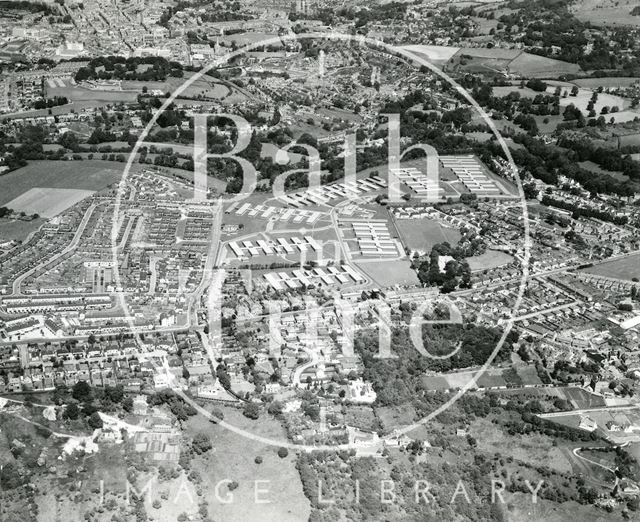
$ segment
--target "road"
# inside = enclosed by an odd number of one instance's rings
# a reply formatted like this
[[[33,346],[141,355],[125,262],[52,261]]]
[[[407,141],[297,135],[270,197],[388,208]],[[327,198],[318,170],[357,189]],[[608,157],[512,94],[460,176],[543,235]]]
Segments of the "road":
[[[583,456],[578,453],[582,450],[589,449],[593,449],[591,448],[574,448],[572,452],[573,454],[579,461],[584,461],[591,465],[596,466],[605,470],[613,474],[615,481],[613,485],[609,483],[603,482],[592,477],[591,476],[591,470],[586,466],[583,467],[585,476],[590,482],[601,487],[608,488],[615,488],[619,481],[619,479],[614,469],[608,467],[600,463]],[[602,449],[600,448],[593,448],[595,449]],[[580,462],[578,462],[578,464],[583,464]]]
[[[86,227],[96,207],[102,203],[94,203],[86,211],[71,242],[60,252],[47,259],[16,278],[13,282],[12,291],[12,295],[21,295],[21,290],[20,288],[23,281],[34,273],[55,262],[67,254],[70,253],[76,249],[80,241]]]

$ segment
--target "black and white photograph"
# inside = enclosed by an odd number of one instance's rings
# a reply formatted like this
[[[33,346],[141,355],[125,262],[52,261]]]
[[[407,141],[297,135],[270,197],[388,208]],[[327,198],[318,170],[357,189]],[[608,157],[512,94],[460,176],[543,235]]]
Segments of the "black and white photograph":
[[[640,522],[640,0],[0,0],[0,522]]]

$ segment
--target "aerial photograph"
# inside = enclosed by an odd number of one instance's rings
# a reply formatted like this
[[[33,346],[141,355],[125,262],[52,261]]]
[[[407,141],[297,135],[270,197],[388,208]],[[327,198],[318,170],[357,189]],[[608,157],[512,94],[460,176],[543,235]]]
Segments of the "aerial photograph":
[[[0,522],[640,522],[640,0],[0,0]]]

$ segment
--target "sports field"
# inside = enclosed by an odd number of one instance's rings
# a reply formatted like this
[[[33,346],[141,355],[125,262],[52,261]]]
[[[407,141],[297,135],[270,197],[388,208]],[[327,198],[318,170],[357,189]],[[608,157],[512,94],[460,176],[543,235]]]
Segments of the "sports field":
[[[416,272],[412,269],[409,260],[397,260],[365,262],[360,262],[356,263],[359,269],[366,273],[381,288],[391,287],[397,285],[414,285],[419,284]]]
[[[457,244],[461,236],[459,232],[453,228],[443,226],[435,220],[425,219],[402,219],[396,221],[396,227],[401,237],[403,244],[410,249],[425,252],[430,252],[434,245],[440,243],[447,242],[453,245]]]
[[[122,173],[125,164],[98,160],[89,161],[35,161],[24,167],[0,176],[0,205],[4,205],[34,188],[74,189],[88,191],[98,191],[118,181]]]
[[[491,269],[506,265],[513,261],[513,257],[503,252],[494,250],[487,250],[486,252],[480,255],[467,258],[467,261],[472,272]]]
[[[625,280],[631,280],[634,278],[640,278],[640,254],[636,253],[623,258],[603,263],[584,269],[584,272],[602,276]]]
[[[91,195],[94,191],[74,189],[46,188],[37,187],[28,190],[16,198],[7,203],[6,206],[15,211],[24,212],[28,215],[37,214],[43,217],[50,218],[62,213],[63,211]]]

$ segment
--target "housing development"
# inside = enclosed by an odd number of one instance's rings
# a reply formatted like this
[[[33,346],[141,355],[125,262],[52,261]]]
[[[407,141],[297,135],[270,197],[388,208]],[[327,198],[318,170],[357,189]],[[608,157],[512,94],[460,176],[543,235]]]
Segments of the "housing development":
[[[630,0],[340,1],[0,0],[0,520],[67,521],[489,521],[640,520],[640,6]]]

